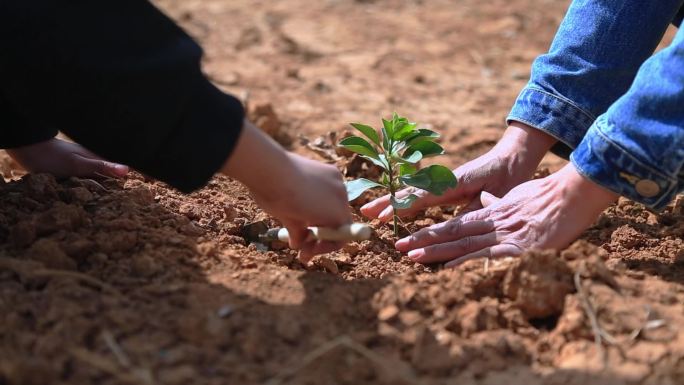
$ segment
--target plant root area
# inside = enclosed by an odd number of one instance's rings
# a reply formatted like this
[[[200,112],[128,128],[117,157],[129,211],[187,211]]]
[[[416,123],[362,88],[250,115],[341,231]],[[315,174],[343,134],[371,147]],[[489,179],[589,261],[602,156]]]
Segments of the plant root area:
[[[660,214],[624,198],[605,211],[577,243],[560,252],[531,252],[516,258],[470,261],[452,270],[416,264],[394,250],[391,227],[372,220],[373,238],[314,259],[308,266],[298,263],[295,252],[279,246],[263,253],[245,240],[244,226],[259,221],[273,227],[279,224],[257,207],[245,188],[226,177],[216,177],[202,190],[187,196],[135,173],[123,180],[72,178],[58,181],[46,174],[26,174],[3,153],[0,157],[0,357],[0,384],[25,385],[64,384],[427,384],[678,385],[684,377],[684,200],[679,198]],[[375,172],[364,161],[333,147],[351,121],[374,122],[395,110],[443,134],[441,141],[449,154],[442,162],[454,167],[487,151],[502,134],[506,112],[528,78],[530,62],[548,47],[568,1],[531,0],[453,1],[344,0],[336,1],[159,1],[155,2],[205,46],[205,70],[217,85],[245,99],[251,119],[290,150],[336,165],[348,177],[375,177]],[[451,218],[457,207],[432,208],[404,221],[404,234]],[[557,169],[564,161],[548,156],[538,176]],[[358,207],[373,197],[372,193],[352,204],[358,221]]]

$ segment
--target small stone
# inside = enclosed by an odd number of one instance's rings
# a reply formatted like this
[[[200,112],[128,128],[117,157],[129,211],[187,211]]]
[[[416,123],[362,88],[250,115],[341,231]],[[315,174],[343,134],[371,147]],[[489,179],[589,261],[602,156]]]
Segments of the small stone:
[[[331,259],[325,256],[321,256],[323,257],[320,257],[317,264],[322,267],[329,272],[333,274],[337,274],[339,273],[339,269],[336,263]]]
[[[378,320],[383,321],[388,321],[390,320],[399,314],[399,309],[397,306],[393,305],[389,305],[381,309],[378,313]]]
[[[36,236],[36,228],[32,222],[24,221],[18,223],[14,226],[10,232],[9,239],[10,243],[18,247],[25,247],[31,244],[35,240]]]
[[[400,331],[398,329],[391,325],[386,323],[380,323],[378,326],[378,333],[380,336],[387,337],[391,337],[393,338],[399,335]]]
[[[37,234],[42,235],[53,233],[62,230],[74,230],[81,226],[85,221],[85,213],[82,208],[78,207],[75,205],[68,205],[58,201],[54,206],[45,212],[41,213],[36,222],[36,230]]]
[[[342,256],[338,256],[335,260],[336,264],[341,265],[351,265],[354,263],[353,262],[350,256],[346,255],[340,255]]]
[[[614,372],[621,378],[625,380],[630,383],[640,383],[644,379],[650,374],[650,369],[649,365],[630,361],[627,361],[619,365],[614,366]]]
[[[90,256],[89,261],[92,263],[102,263],[106,262],[109,258],[106,253],[99,252],[95,253]]]
[[[46,267],[55,269],[70,270],[76,270],[77,266],[76,262],[68,256],[66,254],[60,247],[56,241],[49,239],[40,239],[33,244],[27,251],[27,256],[31,259],[42,262]]]
[[[416,311],[404,311],[399,314],[399,318],[402,323],[407,326],[411,326],[415,325],[421,321],[423,319],[420,313]]]
[[[191,383],[197,379],[197,373],[194,367],[190,365],[186,364],[184,365],[176,366],[168,368],[164,368],[159,371],[158,378],[159,382],[166,384],[174,385],[178,385]]]
[[[180,227],[180,231],[181,233],[189,236],[193,236],[195,237],[203,235],[205,232],[205,230],[191,222]]]
[[[132,261],[132,269],[134,274],[138,276],[145,277],[149,277],[153,275],[159,271],[159,268],[157,264],[154,259],[146,255],[139,255],[134,257]]]
[[[301,334],[302,330],[301,325],[296,319],[291,319],[287,318],[279,320],[275,325],[276,332],[280,337],[286,341],[290,342],[294,342],[298,340]]]
[[[626,356],[631,360],[642,363],[649,364],[654,364],[664,357],[669,352],[665,344],[645,341],[641,341],[630,348],[627,352]]]
[[[356,242],[352,242],[345,245],[342,249],[342,250],[352,256],[356,256],[359,252],[360,251],[360,247],[358,243]]]
[[[15,359],[14,361],[4,360],[2,378],[8,380],[10,384],[35,385],[41,385],[51,383],[58,377],[58,372],[49,362],[39,358],[30,358],[26,357],[25,359]]]
[[[234,219],[238,217],[238,212],[233,205],[227,204],[224,207],[224,220],[230,222],[232,222]]]
[[[93,199],[93,195],[87,188],[83,187],[75,187],[68,190],[68,195],[72,202],[76,202],[83,203],[87,202]]]
[[[456,365],[456,360],[451,357],[449,351],[448,347],[439,344],[432,332],[424,327],[417,332],[416,339],[412,354],[412,362],[415,367],[421,371],[425,371],[441,373],[445,373],[453,369]]]
[[[217,311],[217,316],[221,318],[225,318],[231,315],[232,314],[234,309],[233,308],[231,305],[222,305]]]
[[[78,261],[82,261],[94,250],[95,246],[94,242],[86,238],[78,238],[68,242],[62,244],[65,252],[71,257]]]
[[[198,220],[202,218],[202,214],[200,208],[197,206],[191,203],[183,203],[179,208],[179,213],[184,216],[191,220]]]

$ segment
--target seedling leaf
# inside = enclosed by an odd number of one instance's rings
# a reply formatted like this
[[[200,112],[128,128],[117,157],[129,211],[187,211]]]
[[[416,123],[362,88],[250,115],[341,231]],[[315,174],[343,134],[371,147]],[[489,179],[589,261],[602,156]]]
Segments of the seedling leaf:
[[[420,173],[416,173],[411,175],[401,176],[400,181],[405,184],[422,189],[426,189],[430,187],[431,183],[429,176],[424,173]]]
[[[401,158],[402,161],[409,163],[414,164],[418,162],[423,158],[423,154],[419,151],[414,151],[407,157]]]
[[[417,170],[416,166],[412,165],[413,164],[402,163],[399,167],[399,174],[400,176],[404,176],[412,174],[416,172]]]
[[[378,159],[378,153],[373,146],[364,139],[360,137],[355,136],[351,136],[346,138],[339,142],[339,145],[353,152],[373,158]]]
[[[399,198],[391,197],[391,199],[390,199],[392,207],[398,210],[403,209],[407,209],[411,207],[413,203],[418,197],[413,194],[411,194],[404,198]]]
[[[394,126],[393,121],[385,120],[387,119],[382,119],[384,131],[385,130],[383,133],[388,139],[392,137],[393,137],[394,131]]]
[[[405,159],[412,156],[417,150],[421,153],[423,158],[444,154],[444,149],[438,144],[434,142],[430,141],[421,141],[407,148],[403,155]]]
[[[356,180],[345,182],[345,186],[347,191],[348,201],[351,201],[357,198],[367,190],[372,188],[383,187],[383,185],[364,178],[361,178]]]
[[[426,129],[417,129],[417,124],[411,122],[406,118],[394,113],[390,120],[382,119],[381,134],[371,126],[359,123],[350,124],[371,141],[355,136],[343,139],[338,145],[359,154],[364,159],[383,169],[382,175],[377,182],[366,179],[359,179],[345,183],[349,201],[356,199],[368,189],[382,187],[389,192],[391,205],[393,209],[394,234],[398,236],[398,221],[397,210],[411,207],[417,196],[412,194],[400,199],[396,197],[398,190],[407,186],[413,186],[437,195],[441,195],[448,189],[456,186],[457,180],[451,171],[446,167],[435,165],[419,170],[416,164],[425,157],[440,155],[444,153],[442,146],[434,141],[440,136],[436,132]]]
[[[438,165],[432,165],[418,171],[414,174],[400,177],[400,180],[407,185],[408,185],[422,189],[436,195],[442,195],[447,189],[456,187],[457,183],[457,180],[452,171],[446,167]]]
[[[372,127],[364,124],[356,123],[351,123],[351,127],[352,126],[362,133],[367,137],[374,143],[379,146],[380,146],[380,139],[378,134],[376,130]]]
[[[376,158],[364,155],[359,155],[363,158],[370,161],[374,164],[386,170],[388,166],[387,166],[386,162],[387,162],[385,157],[384,154],[378,154],[378,157]]]
[[[419,129],[418,131],[413,133],[405,138],[404,139],[408,146],[410,146],[423,141],[433,141],[439,138],[440,136],[439,134],[433,131],[426,129]]]
[[[395,126],[395,132],[393,136],[393,140],[401,141],[410,135],[414,133],[417,125],[418,124],[406,122],[407,123],[401,122],[399,127]]]

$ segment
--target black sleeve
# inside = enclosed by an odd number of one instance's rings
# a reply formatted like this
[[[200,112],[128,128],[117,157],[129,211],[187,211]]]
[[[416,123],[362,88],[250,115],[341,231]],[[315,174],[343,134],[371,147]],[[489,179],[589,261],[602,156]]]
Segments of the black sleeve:
[[[682,6],[677,13],[674,18],[672,22],[673,25],[679,28],[680,27],[681,27],[682,20],[684,19],[684,6]]]
[[[58,133],[57,129],[47,126],[19,114],[11,104],[0,93],[0,149],[10,149],[38,143],[54,138]]]
[[[228,158],[239,136],[244,116],[243,107],[237,99],[223,93],[208,81],[200,69],[201,49],[185,32],[148,2],[143,0],[94,1],[90,0],[38,0],[28,2],[0,1],[0,83],[3,93],[21,115],[39,117],[41,126],[57,128],[92,151],[110,160],[123,163],[187,192],[203,186]]]

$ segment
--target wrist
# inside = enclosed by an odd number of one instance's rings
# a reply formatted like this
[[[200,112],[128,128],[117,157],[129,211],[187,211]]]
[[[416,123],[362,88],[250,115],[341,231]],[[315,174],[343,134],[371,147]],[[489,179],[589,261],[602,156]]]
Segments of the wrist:
[[[512,121],[507,128],[503,136],[497,145],[505,152],[512,156],[517,157],[524,161],[532,161],[538,164],[545,155],[557,141],[555,138],[541,130],[520,122]]]
[[[508,126],[502,137],[496,145],[491,151],[494,155],[502,159],[508,166],[509,174],[522,181],[530,178],[545,155],[556,142],[556,139],[540,130],[519,122],[513,121]]]
[[[257,127],[245,120],[240,137],[233,153],[225,163],[221,171],[226,175],[239,181],[252,191],[260,193],[263,197],[268,198],[277,193],[277,189],[273,187],[282,181],[291,179],[295,168],[290,156],[282,147]]]
[[[549,177],[555,180],[556,184],[561,186],[558,190],[561,195],[559,198],[566,198],[582,207],[592,211],[597,215],[617,200],[620,195],[602,186],[579,173],[572,163],[569,163],[561,169]]]

